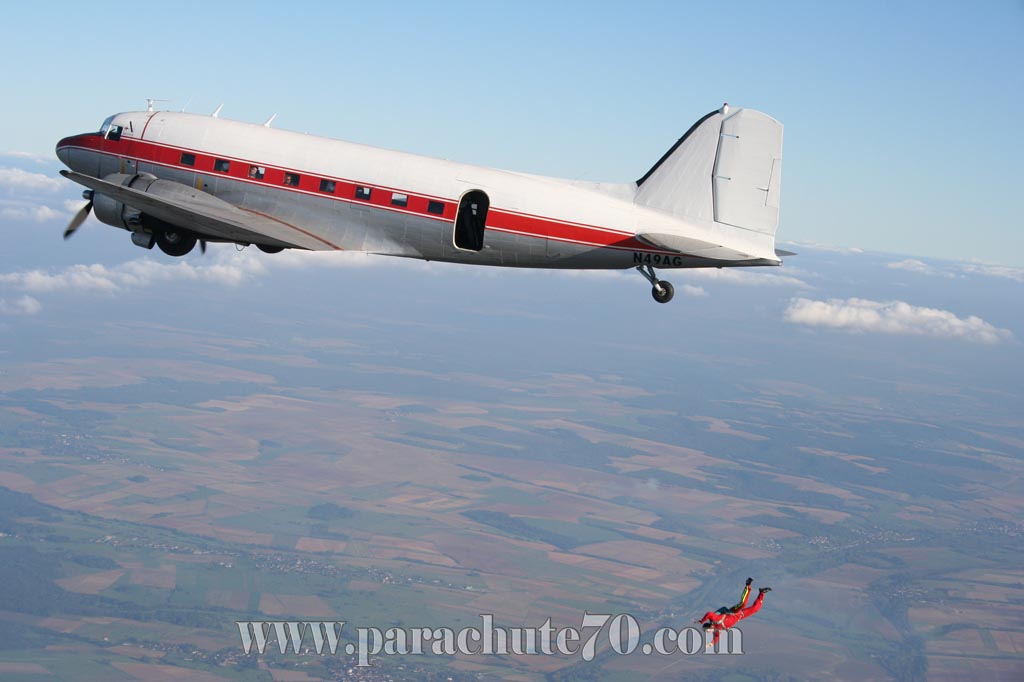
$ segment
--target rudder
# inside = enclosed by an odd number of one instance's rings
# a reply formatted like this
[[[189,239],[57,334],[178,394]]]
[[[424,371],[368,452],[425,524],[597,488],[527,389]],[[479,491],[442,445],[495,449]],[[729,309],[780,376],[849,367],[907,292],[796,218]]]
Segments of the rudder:
[[[742,109],[723,119],[713,179],[715,221],[764,234],[774,235],[778,224],[781,184],[782,140],[782,124],[770,117],[754,110]]]
[[[750,109],[739,109],[732,112],[724,107],[703,116],[638,182],[634,203],[682,217],[717,223],[772,236],[777,230],[781,192],[782,124],[767,115]]]

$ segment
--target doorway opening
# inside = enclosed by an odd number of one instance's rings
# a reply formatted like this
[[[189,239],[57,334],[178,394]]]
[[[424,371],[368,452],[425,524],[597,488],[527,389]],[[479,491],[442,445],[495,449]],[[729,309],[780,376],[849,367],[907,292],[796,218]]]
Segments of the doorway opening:
[[[484,234],[489,206],[489,200],[487,194],[479,190],[473,190],[465,194],[461,199],[455,221],[454,230],[454,244],[456,248],[466,250],[479,251],[483,248]]]

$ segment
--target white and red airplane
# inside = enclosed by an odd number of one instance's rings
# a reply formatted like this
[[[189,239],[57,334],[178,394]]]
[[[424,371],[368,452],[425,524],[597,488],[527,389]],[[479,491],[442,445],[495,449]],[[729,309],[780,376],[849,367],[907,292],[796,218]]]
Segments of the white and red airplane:
[[[150,110],[115,114],[104,121],[99,131],[62,138],[55,152],[70,170],[61,174],[88,188],[82,195],[89,200],[64,233],[70,237],[93,208],[99,221],[130,231],[134,244],[180,257],[211,241],[251,245],[272,253],[288,248],[355,251],[440,261],[526,268],[615,269],[634,267],[651,283],[654,299],[665,304],[673,295],[673,285],[658,279],[654,269],[779,265],[785,252],[775,250],[781,187],[782,124],[761,112],[724,106],[702,117],[635,183],[616,184],[574,181],[474,166],[270,128],[213,116]]]

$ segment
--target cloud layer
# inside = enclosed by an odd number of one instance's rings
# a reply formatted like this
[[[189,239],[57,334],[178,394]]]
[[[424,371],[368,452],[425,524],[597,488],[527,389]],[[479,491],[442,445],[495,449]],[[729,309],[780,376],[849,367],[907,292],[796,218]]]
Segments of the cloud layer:
[[[899,261],[891,262],[885,266],[890,269],[906,271],[918,274],[948,278],[964,277],[966,275],[974,275],[1012,280],[1019,283],[1024,283],[1024,268],[975,262],[943,262],[932,264],[916,259],[910,258]]]
[[[905,260],[889,263],[885,266],[890,269],[906,271],[918,274],[951,278],[956,275],[946,271],[941,270],[918,259],[905,259]]]
[[[63,222],[68,220],[73,210],[71,201],[67,196],[72,192],[78,192],[75,185],[56,175],[10,166],[0,166],[0,223],[26,223]],[[0,155],[8,157],[17,162],[25,163],[30,157],[24,154],[8,152]],[[76,208],[81,206],[84,202],[76,201]]]
[[[961,270],[966,273],[971,274],[975,274],[1012,280],[1020,283],[1024,283],[1024,268],[977,263],[970,263],[961,265]]]
[[[763,271],[765,269],[741,268],[698,268],[678,270],[679,276],[692,279],[722,282],[750,286],[768,286],[810,288],[808,283],[794,276]]]
[[[13,300],[9,300],[0,298],[0,314],[11,315],[33,315],[40,311],[42,306],[39,301],[32,297],[25,295]]]
[[[986,344],[995,344],[1013,339],[1013,334],[1008,330],[998,328],[976,316],[961,318],[949,311],[912,305],[902,301],[881,302],[858,298],[821,300],[798,298],[792,300],[785,312],[785,319],[793,323],[837,329],[853,332],[875,333],[901,335],[916,335],[957,339]]]
[[[778,242],[782,246],[791,246],[799,249],[803,249],[848,255],[853,254],[861,254],[865,253],[863,249],[856,247],[849,247],[811,242],[793,241]]]
[[[66,187],[66,182],[59,178],[40,173],[32,172],[12,167],[0,167],[0,187],[9,192],[14,191],[55,192]]]
[[[162,262],[148,256],[112,266],[97,264],[79,264],[56,270],[38,269],[0,273],[0,295],[12,290],[25,295],[18,298],[7,296],[0,300],[0,314],[33,314],[41,310],[41,303],[32,296],[66,293],[116,293],[174,281],[185,282],[202,282],[224,286],[237,286],[266,274],[271,270],[318,267],[357,267],[369,264],[371,257],[364,253],[287,251],[269,257],[251,248],[239,254],[232,249],[222,248],[213,250],[207,259]],[[399,267],[427,266],[420,262],[401,259],[388,259],[383,262]]]

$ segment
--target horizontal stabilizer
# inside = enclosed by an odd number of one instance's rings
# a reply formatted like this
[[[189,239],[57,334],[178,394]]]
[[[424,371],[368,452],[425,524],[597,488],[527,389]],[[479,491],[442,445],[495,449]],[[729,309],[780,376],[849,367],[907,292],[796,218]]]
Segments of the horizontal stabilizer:
[[[676,234],[664,233],[641,233],[636,236],[641,240],[655,247],[688,255],[709,259],[733,261],[754,258],[751,254],[744,253],[715,244],[694,238]]]

